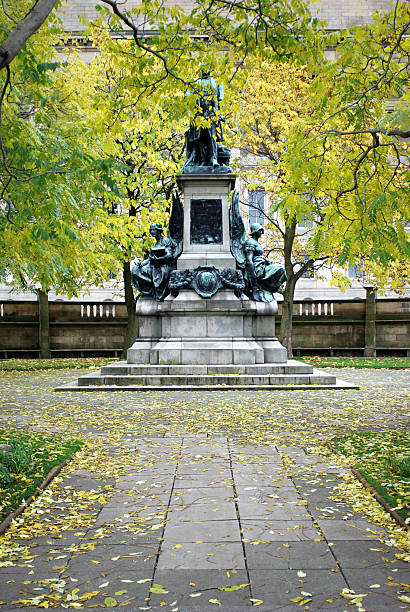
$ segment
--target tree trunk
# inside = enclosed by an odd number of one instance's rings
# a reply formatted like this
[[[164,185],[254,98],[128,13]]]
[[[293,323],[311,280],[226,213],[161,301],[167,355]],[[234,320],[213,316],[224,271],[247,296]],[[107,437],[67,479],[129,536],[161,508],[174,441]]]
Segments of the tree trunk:
[[[280,328],[280,340],[288,352],[288,358],[293,357],[292,344],[293,318],[293,310],[294,294],[296,282],[295,278],[291,276],[286,283],[285,290],[283,294],[284,298],[282,305],[282,314]]]
[[[40,359],[48,359],[51,357],[50,348],[49,321],[49,313],[48,292],[38,289],[37,291],[37,295],[39,307],[39,337]]]
[[[126,358],[127,354],[127,350],[134,342],[138,334],[138,319],[135,308],[136,303],[131,282],[131,271],[129,262],[123,262],[123,278],[124,284],[125,302],[127,310],[127,326],[124,341],[124,346],[122,354],[122,358]]]
[[[288,358],[293,357],[292,346],[293,304],[295,288],[297,278],[294,272],[292,261],[292,255],[293,247],[296,231],[296,221],[294,218],[291,220],[287,219],[285,224],[284,243],[284,248],[283,246],[285,268],[287,279],[283,295],[284,299],[282,307],[282,315],[280,329],[280,342],[284,345],[288,352]]]
[[[41,26],[47,18],[57,3],[57,0],[37,0],[29,12],[22,20],[18,22],[15,28],[2,43],[0,46],[0,70],[9,65],[20,51],[26,42]]]

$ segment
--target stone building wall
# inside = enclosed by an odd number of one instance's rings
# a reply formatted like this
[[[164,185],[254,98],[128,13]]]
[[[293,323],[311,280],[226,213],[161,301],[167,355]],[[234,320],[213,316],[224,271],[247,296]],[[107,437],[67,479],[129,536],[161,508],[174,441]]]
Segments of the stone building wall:
[[[321,3],[316,2],[312,3],[312,14],[326,21],[330,29],[339,29],[348,27],[354,24],[367,22],[374,11],[386,11],[391,8],[391,4],[390,0],[321,0]],[[84,26],[78,16],[83,15],[87,20],[95,18],[99,12],[94,8],[98,0],[70,0],[70,2],[60,10],[66,32],[77,32],[83,30]],[[171,6],[176,4],[188,12],[195,3],[191,0],[168,0],[167,4]],[[138,0],[126,0],[120,7],[132,8],[138,6]]]
[[[391,0],[322,0],[318,3],[316,2],[312,4],[312,14],[327,22],[328,29],[341,29],[349,27],[355,24],[359,24],[366,23],[370,20],[370,16],[376,11],[387,11],[391,10]]]

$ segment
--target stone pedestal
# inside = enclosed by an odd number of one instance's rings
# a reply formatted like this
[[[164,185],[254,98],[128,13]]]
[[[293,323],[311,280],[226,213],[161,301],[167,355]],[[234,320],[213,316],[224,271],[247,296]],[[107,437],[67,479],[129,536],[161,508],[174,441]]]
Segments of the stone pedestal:
[[[184,219],[183,250],[177,262],[177,270],[172,273],[168,285],[173,293],[162,302],[144,298],[139,300],[136,307],[139,324],[139,334],[132,347],[128,349],[127,362],[120,362],[102,367],[99,373],[90,373],[79,377],[77,385],[69,385],[55,389],[80,391],[121,390],[265,389],[300,388],[349,388],[353,385],[337,381],[333,375],[316,371],[309,365],[287,360],[287,352],[275,336],[276,302],[266,303],[250,300],[240,292],[244,288],[242,274],[236,271],[236,262],[230,251],[229,210],[230,191],[234,188],[235,176],[228,174],[181,174],[178,181],[184,197]]]
[[[178,176],[178,185],[183,193],[184,211],[184,230],[183,251],[177,262],[177,270],[195,269],[200,266],[214,266],[220,269],[236,269],[236,262],[230,251],[229,220],[229,206],[230,194],[235,185],[235,174],[213,174],[207,175],[195,174]]]
[[[245,364],[285,363],[287,359],[286,349],[280,344],[275,336],[275,316],[277,312],[277,302],[267,303],[256,302],[244,296],[238,298],[232,289],[224,288],[207,299],[190,289],[182,289],[177,297],[169,296],[161,303],[142,298],[137,304],[137,314],[139,318],[139,337],[128,351],[127,362],[131,364],[144,363],[154,365],[218,365],[223,366]],[[184,209],[183,251],[177,262],[177,271],[194,270],[203,266],[213,266],[218,269],[236,270],[236,262],[230,250],[229,212],[230,194],[235,185],[235,176],[231,174],[190,174],[178,176],[178,184],[183,193]]]
[[[169,296],[162,304],[151,300],[140,300],[137,304],[137,312],[140,322],[139,337],[128,351],[127,363],[145,363],[155,365],[199,365],[203,364],[218,365],[278,363],[285,363],[287,359],[287,351],[278,341],[275,335],[275,317],[277,306],[275,302],[267,304],[255,302],[245,297],[241,299],[237,298],[231,290],[219,290],[211,299],[203,299],[193,291],[182,291],[176,298]]]

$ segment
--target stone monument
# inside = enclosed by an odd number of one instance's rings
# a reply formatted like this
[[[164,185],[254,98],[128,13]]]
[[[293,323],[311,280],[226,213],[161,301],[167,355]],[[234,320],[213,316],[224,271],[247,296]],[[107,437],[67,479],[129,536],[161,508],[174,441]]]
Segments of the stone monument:
[[[167,239],[162,239],[167,251],[167,259],[163,264],[164,274],[157,271],[158,261],[154,252],[161,241],[151,250],[150,263],[137,264],[133,269],[136,287],[142,292],[142,298],[136,303],[140,322],[139,337],[128,351],[128,363],[147,363],[158,365],[224,365],[278,363],[286,363],[286,351],[274,336],[274,316],[277,312],[277,305],[272,292],[286,279],[283,267],[275,266],[263,257],[263,251],[256,240],[263,228],[254,229],[249,239],[245,241],[246,231],[239,209],[239,195],[234,191],[235,177],[229,165],[230,151],[223,143],[222,120],[219,104],[223,97],[223,90],[210,75],[209,71],[203,71],[195,92],[197,112],[185,136],[187,157],[177,181],[184,203],[182,216],[179,196],[175,195]],[[145,280],[154,273],[141,275],[140,270],[151,269],[161,279],[166,277],[172,252],[171,241],[174,234],[182,235],[182,249],[177,249],[176,268],[169,273],[168,294],[163,300],[164,291],[158,292],[154,282],[149,292]],[[183,220],[180,229],[175,228],[175,218]]]
[[[106,389],[246,388],[319,387],[336,386],[335,376],[315,371],[308,365],[287,359],[287,352],[275,336],[275,319],[278,309],[274,294],[286,280],[284,268],[267,260],[258,241],[263,231],[263,226],[252,224],[248,239],[239,207],[239,195],[235,190],[235,177],[229,165],[230,151],[224,144],[220,106],[224,92],[207,71],[203,71],[195,89],[197,113],[186,133],[186,161],[176,181],[183,200],[178,193],[174,193],[172,210],[166,237],[160,224],[151,224],[150,232],[156,241],[147,259],[132,266],[133,285],[141,293],[136,305],[139,322],[139,335],[128,350],[127,361],[103,367],[100,374],[89,374],[79,378],[77,390]]]

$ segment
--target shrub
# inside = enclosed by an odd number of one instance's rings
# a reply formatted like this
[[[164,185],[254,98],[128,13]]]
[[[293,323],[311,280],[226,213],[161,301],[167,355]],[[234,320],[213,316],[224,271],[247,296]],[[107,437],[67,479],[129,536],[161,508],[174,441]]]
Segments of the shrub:
[[[11,472],[17,474],[25,471],[28,467],[30,463],[31,453],[31,449],[28,447],[23,445],[20,440],[13,438],[9,441],[10,446],[12,447],[10,452],[6,452],[0,453],[0,464],[6,467]]]
[[[0,464],[0,487],[2,488],[6,487],[13,482],[13,479],[7,467],[1,463]]]
[[[407,455],[402,459],[400,467],[400,476],[405,477],[410,477],[410,455]]]

